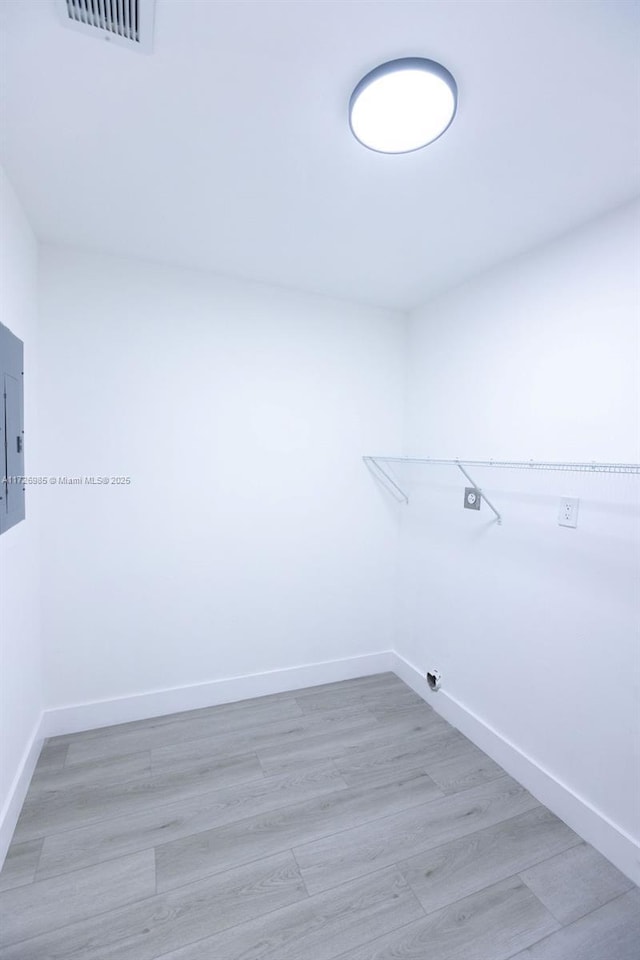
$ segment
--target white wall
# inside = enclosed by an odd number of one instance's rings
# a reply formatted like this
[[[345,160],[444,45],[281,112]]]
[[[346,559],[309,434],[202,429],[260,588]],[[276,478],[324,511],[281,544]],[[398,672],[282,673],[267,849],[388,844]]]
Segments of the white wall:
[[[126,476],[131,485],[58,485],[30,491],[29,520],[0,538],[3,668],[3,793],[20,767],[40,713],[36,515],[42,510],[42,586],[47,708],[98,701],[384,651],[391,647],[420,669],[436,665],[445,676],[442,695],[494,730],[624,835],[637,837],[640,683],[637,637],[638,478],[478,471],[477,479],[503,512],[504,525],[496,528],[485,505],[479,515],[462,509],[462,479],[446,468],[403,474],[413,498],[402,514],[402,563],[397,567],[397,509],[364,469],[361,454],[396,452],[403,429],[403,383],[408,360],[405,433],[408,455],[638,461],[638,208],[636,204],[472,281],[411,315],[407,345],[404,319],[393,313],[193,272],[52,247],[41,250],[39,351],[48,359],[40,374],[42,454],[36,442],[34,379],[27,380],[28,472],[56,476]],[[3,223],[3,320],[23,338],[33,371],[36,248],[11,194]],[[582,502],[576,531],[556,526],[559,496],[578,496]]]
[[[47,474],[131,476],[130,486],[49,486],[46,490],[44,609],[47,656],[47,705],[52,708],[388,650],[393,645],[392,584],[397,558],[398,521],[360,460],[363,453],[392,446],[401,428],[404,320],[397,314],[259,285],[225,280],[185,270],[44,246],[41,276],[42,348],[48,360],[41,379]]]
[[[638,632],[638,477],[477,470],[474,478],[504,515],[503,527],[496,526],[485,503],[479,514],[462,509],[464,480],[455,468],[402,468],[413,497],[403,519],[404,634],[397,651],[417,668],[439,667],[444,677],[441,705],[448,695],[506,739],[624,833],[639,839],[640,679]],[[637,204],[618,211],[538,251],[501,266],[416,311],[410,319],[407,453],[414,456],[513,459],[639,461],[638,383],[639,253]],[[558,501],[561,495],[580,497],[579,523],[575,531],[557,526]]]
[[[26,787],[31,772],[28,768],[42,711],[42,653],[40,644],[39,541],[38,502],[28,491],[26,520],[6,531],[0,538],[0,860],[1,864],[23,797],[20,787]],[[24,342],[25,380],[25,464],[29,471],[37,469],[38,454],[38,415],[36,393],[38,348],[36,332],[37,314],[37,244],[14,192],[0,167],[0,321]]]

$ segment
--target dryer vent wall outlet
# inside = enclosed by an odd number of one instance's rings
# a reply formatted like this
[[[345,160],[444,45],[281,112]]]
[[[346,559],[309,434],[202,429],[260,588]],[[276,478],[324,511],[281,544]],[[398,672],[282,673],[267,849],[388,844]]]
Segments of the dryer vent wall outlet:
[[[481,492],[478,488],[472,487],[465,487],[464,502],[464,507],[467,509],[480,510],[481,500]]]
[[[436,692],[440,689],[441,685],[441,673],[437,670],[433,670],[426,673],[426,677],[429,688],[434,692]]]

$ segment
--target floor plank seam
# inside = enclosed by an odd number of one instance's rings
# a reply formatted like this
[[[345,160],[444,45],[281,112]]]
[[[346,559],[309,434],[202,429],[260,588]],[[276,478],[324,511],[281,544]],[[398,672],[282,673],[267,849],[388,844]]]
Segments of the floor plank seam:
[[[154,867],[154,895],[158,895],[158,874],[157,855],[156,848],[154,845],[153,849]]]
[[[556,915],[552,907],[545,905],[536,892],[521,875],[518,871],[517,877],[527,888],[531,893],[554,918],[560,924],[563,929],[569,927],[593,913],[602,907],[612,903],[624,896],[629,890],[613,896],[609,899],[604,900],[582,914],[567,921],[563,921],[561,917]],[[530,866],[539,866],[555,857],[551,857]],[[531,868],[523,868],[522,872]]]
[[[537,901],[543,909],[547,910],[551,915],[559,924],[561,929],[571,924],[563,923],[562,921],[554,912],[551,908],[544,904],[532,888],[526,882],[521,875],[519,871],[518,873],[514,875],[527,889],[530,893]],[[582,916],[584,916],[593,911],[586,911],[588,912]]]
[[[131,813],[121,813],[114,816],[108,816],[93,820],[85,821],[65,829],[59,829],[46,834],[39,834],[22,838],[18,842],[27,842],[40,839],[45,840],[50,836],[60,836],[81,829],[130,817]],[[159,810],[170,805],[183,802],[186,798],[172,798],[156,803],[150,803],[148,809],[155,809]],[[231,788],[224,787],[216,788],[191,794],[187,799],[206,797],[213,793]],[[338,793],[351,788],[341,779],[342,787],[321,796],[330,796],[334,793]],[[292,804],[286,803],[279,807],[270,809],[268,813],[273,813]],[[262,780],[277,779],[281,774],[271,777],[255,778],[256,782],[262,782]],[[236,821],[228,821],[228,823],[236,823],[242,820],[251,819],[252,816],[240,818]]]
[[[240,826],[244,821],[248,821],[262,814],[251,814],[250,816],[238,818],[237,820],[226,821],[218,826],[205,828],[204,830],[191,833],[167,842],[167,844],[151,844],[147,847],[141,848],[131,852],[141,852],[147,849],[155,849],[177,841],[178,840],[185,840],[224,827],[233,825]],[[445,799],[446,795],[444,795],[434,797],[427,801],[420,801],[411,803],[392,813],[383,813],[379,816],[375,816],[368,819],[363,819],[358,825],[376,824],[374,823],[397,815],[397,813],[416,809],[420,807],[428,808],[432,803]],[[59,837],[85,827],[91,827],[106,823],[113,823],[119,820],[125,820],[129,818],[130,814],[121,814],[114,817],[106,817],[99,820],[95,820],[64,830],[59,830],[41,837],[34,837],[28,839],[43,839],[43,849],[45,840],[49,837]],[[54,874],[49,877],[38,877],[38,869],[36,872],[36,879],[40,882],[54,877],[67,875],[97,864],[111,862],[120,858],[121,854],[118,856],[103,860],[99,860],[94,863],[88,864],[66,871],[60,873]],[[353,829],[352,825],[339,830],[321,834],[314,836],[313,841],[304,841],[300,844],[296,844],[295,847],[302,846],[309,842],[313,842],[330,838],[348,832]],[[349,787],[345,782],[344,786],[330,792],[311,799],[321,799],[328,800],[335,795],[350,789],[357,789]],[[271,808],[266,812],[270,815],[275,814],[296,805],[288,803],[284,803],[277,807]],[[152,804],[151,808],[155,810],[160,810],[164,807],[180,801],[173,800],[158,804]],[[193,796],[205,797],[217,790],[203,792]],[[475,789],[472,786],[463,791],[459,791],[455,796],[461,796],[469,790]],[[478,830],[469,832],[466,836],[472,836]],[[515,819],[518,815],[511,818],[506,818],[503,822],[507,822],[511,819]],[[301,803],[307,803],[306,799],[298,802]],[[391,784],[396,781],[388,781]],[[39,856],[42,857],[42,849]],[[437,846],[442,846],[445,844],[441,844]],[[258,860],[264,858],[255,858]],[[485,829],[481,827],[479,830]]]
[[[247,866],[254,863],[257,863],[279,853],[291,852],[300,870],[303,883],[304,879],[295,850],[300,847],[304,846],[308,843],[313,843],[317,840],[328,840],[334,837],[338,837],[343,833],[347,833],[354,829],[353,825],[340,830],[318,836],[314,836],[313,840],[297,844],[293,847],[277,847],[268,854],[235,864],[222,870],[216,870],[194,880],[189,880],[184,883],[178,884],[169,888],[161,893],[167,893],[187,887],[193,883],[197,883],[228,872],[241,866]],[[148,850],[152,850],[154,855],[154,861],[156,864],[156,890],[157,888],[157,853],[158,849],[172,843],[176,842],[176,840],[171,840],[164,843],[150,844],[149,846],[141,847],[126,853],[96,861],[79,867],[42,877],[38,877],[38,870],[36,870],[36,874],[32,883],[40,882],[40,883],[60,877],[66,877],[94,867],[116,862],[124,856],[132,856],[136,854],[142,854]],[[197,837],[201,834],[208,833],[219,828],[214,827],[193,833],[187,834],[183,837],[175,838],[178,840],[188,840]],[[396,813],[385,814],[380,817],[375,817],[370,820],[363,820],[357,826],[363,825],[374,824],[380,820],[396,816]],[[444,798],[440,797],[429,801],[404,808],[397,812],[403,812],[406,810],[414,810],[418,807],[422,806],[427,807],[436,800],[440,800]],[[361,876],[370,876],[381,871],[389,869],[389,864],[382,867],[377,867]],[[234,825],[235,826],[240,826],[244,820],[250,820],[254,817],[246,817],[238,820],[223,824],[222,826]],[[435,847],[428,847],[426,852],[432,853],[437,851],[439,848],[447,846],[450,841],[445,841]],[[477,833],[481,832],[487,827],[479,827],[478,829],[464,835],[467,838],[471,838]],[[269,814],[276,813],[287,809],[291,804],[267,811]],[[517,819],[522,814],[517,814],[512,817],[507,818],[499,823],[501,824],[507,823],[511,820]],[[552,856],[541,861],[532,862],[530,866],[536,866],[548,859],[551,859],[558,854],[553,854]],[[327,889],[334,889],[352,881],[343,881]],[[404,861],[398,861],[397,867],[404,877],[404,871],[401,865]],[[329,799],[333,794],[322,795],[322,799]],[[571,846],[576,846],[583,842],[579,837],[577,842]],[[39,856],[39,861],[42,855],[42,847]],[[315,896],[318,894],[312,894],[308,893],[309,896]],[[413,886],[407,881],[411,887],[415,894]],[[127,819],[125,817],[115,819]],[[465,895],[458,899],[464,899]],[[529,869],[528,865],[527,867],[521,869]],[[336,793],[343,791],[333,791]]]
[[[124,854],[119,854],[115,856],[95,861],[94,862],[46,876],[38,878],[36,873],[36,881],[43,882],[56,877],[67,876],[87,869],[91,867],[114,862],[125,856],[141,853],[147,850],[153,850],[155,859],[157,849],[180,840],[187,840],[223,827],[240,825],[245,821],[253,819],[254,815],[247,817],[243,817],[237,820],[228,821],[220,825],[185,835],[163,843],[149,844],[148,846],[137,848]],[[251,860],[229,867],[224,870],[205,875],[205,877],[199,877],[197,881],[191,881],[169,888],[172,890],[187,886],[193,882],[198,882],[202,879],[226,872],[236,866],[242,866],[246,864],[257,862],[277,853],[286,852],[288,848],[286,846],[278,849],[265,856],[257,857]],[[124,814],[117,817],[84,824],[80,827],[75,827],[70,830],[63,831],[45,836],[44,838],[32,838],[46,840],[48,836],[63,836],[77,829],[83,829],[85,826],[90,827],[105,823],[111,823],[117,820],[127,820],[130,815]],[[334,793],[340,793],[349,788],[345,787],[330,793],[320,795],[310,799],[327,799],[333,796]],[[266,812],[270,815],[289,808],[292,804],[284,804],[283,806],[275,808],[271,808]],[[161,809],[164,804],[153,809]],[[324,839],[323,836],[317,839]],[[197,796],[205,796],[205,794],[199,795]],[[41,849],[40,856],[43,854]]]
[[[207,735],[191,736],[184,736],[184,731],[180,731],[181,736],[176,739],[171,739],[160,748],[173,746],[178,747],[184,744],[188,744],[203,740],[209,739],[212,734],[210,731]],[[274,719],[264,722],[284,722],[289,721],[293,722],[309,716],[301,711],[299,714]],[[98,736],[77,741],[77,743],[108,742],[112,739],[108,734],[104,736]],[[72,742],[67,745],[67,754],[64,765],[68,768],[79,766],[84,762],[92,762],[92,760],[85,761],[69,762],[68,754],[70,746],[74,745]],[[245,728],[243,727],[233,732],[250,734],[251,724]],[[261,721],[257,719],[255,725],[257,729],[261,729]],[[110,755],[104,757],[96,757],[97,760],[104,759],[108,759]],[[143,749],[159,749],[156,747],[149,747]],[[228,733],[228,731],[223,731],[215,735],[221,735],[221,733]],[[335,708],[328,712],[336,712]]]
[[[466,893],[447,901],[446,905],[442,905],[435,906],[431,909],[426,909],[420,900],[418,893],[410,880],[406,877],[400,861],[398,868],[400,872],[413,892],[421,906],[426,917],[432,916],[442,910],[446,906],[446,908],[452,907],[470,897],[475,896],[490,888],[498,883],[506,883],[512,880],[518,879],[535,898],[543,909],[553,915],[551,910],[543,904],[531,889],[520,876],[516,873],[505,876],[496,881],[492,881],[479,889]],[[554,919],[563,926],[558,918],[554,916]]]
[[[0,951],[15,947],[33,940],[35,940],[42,936],[46,936],[52,934],[58,934],[65,930],[85,921],[81,920],[74,920],[55,927],[49,927],[42,933],[35,936],[29,936],[13,941],[4,941],[0,939]],[[117,911],[123,909],[123,907],[116,907],[106,910],[92,913],[90,919],[99,919]],[[157,894],[150,894],[145,897],[138,898],[127,905],[136,904],[141,904],[153,898]]]
[[[154,899],[157,896],[164,896],[171,895],[192,885],[197,885],[203,883],[216,876],[222,877],[226,873],[232,872],[240,867],[247,867],[265,860],[269,860],[273,856],[288,852],[285,847],[282,850],[273,852],[267,856],[257,858],[254,860],[239,864],[218,873],[211,874],[194,881],[190,881],[176,886],[160,892],[157,891],[157,870],[156,873],[156,892],[134,899],[126,906],[131,906],[137,904],[143,904],[147,901]],[[38,939],[39,935],[35,937],[24,937],[19,940],[7,942],[0,941],[0,950],[4,950],[10,947],[18,946],[23,943],[27,943],[31,940]],[[59,933],[65,929],[74,927],[75,925],[85,921],[77,920],[47,929],[46,934],[55,933]],[[91,914],[91,920],[105,917],[124,908],[122,907],[115,907],[105,911],[95,912]],[[280,906],[256,915],[254,919],[260,919],[278,911],[284,908]],[[246,921],[243,920],[223,928],[220,932],[230,930],[243,925]],[[208,935],[195,941],[185,942],[184,946],[189,946],[198,941],[208,939]],[[154,851],[154,865],[155,863],[155,848],[145,848],[145,850],[149,849]],[[302,899],[311,899],[305,888],[306,896]],[[103,862],[115,862],[120,857],[113,860]]]
[[[33,877],[30,883],[35,883],[37,878],[40,864],[42,858],[42,854],[44,846],[45,838],[42,838],[42,843],[41,841]]]
[[[311,899],[313,895],[309,891],[307,884],[304,878],[300,864],[297,858],[293,848],[289,848],[289,851],[291,854],[297,867],[301,880],[306,892],[307,898]]]
[[[548,856],[544,856],[541,860],[536,860],[532,862],[525,867],[519,869],[525,870],[553,859],[558,853],[586,843],[579,835],[575,834],[575,841],[562,848],[562,850]],[[519,819],[523,813],[518,813],[498,821],[500,825],[507,825],[511,822]],[[447,846],[452,841],[446,840],[436,846],[428,848],[428,852],[434,854],[440,849]],[[476,834],[490,828],[483,826],[463,836],[470,838]],[[538,803],[536,807],[532,807],[530,813],[544,805]],[[398,863],[400,864],[407,862],[403,859]],[[430,803],[435,801],[428,801]]]
[[[155,849],[180,840],[186,840],[227,826],[240,825],[245,822],[263,814],[253,814],[249,816],[239,818],[235,820],[226,821],[217,826],[204,828],[204,830],[193,832],[163,843],[150,844],[144,847],[138,848],[125,854],[120,854],[116,856],[103,859],[87,864],[44,877],[38,878],[41,882],[55,877],[68,875],[99,864],[112,862],[132,853],[138,853],[150,849]],[[93,821],[62,831],[58,831],[42,837],[35,837],[30,839],[44,841],[49,837],[60,837],[80,829],[95,827],[105,823],[113,823],[119,820],[125,821],[130,818],[130,814],[121,814],[117,816],[97,821]],[[350,788],[346,785],[328,793],[319,794],[314,797],[310,797],[309,800],[330,799],[334,794],[339,794]],[[269,808],[264,815],[276,814],[291,807],[291,803],[286,803],[281,806],[274,808]],[[150,809],[160,809],[171,804],[151,805]],[[199,797],[203,797],[214,791],[208,791],[208,793],[193,795]],[[43,856],[41,848],[39,859]],[[309,801],[303,800],[298,803],[305,803]],[[259,856],[256,861],[264,858]],[[322,840],[325,836],[316,838]],[[283,846],[282,851],[288,849]],[[175,803],[180,801],[170,801]],[[31,842],[27,840],[22,842]]]
[[[243,712],[245,708],[249,710],[262,701],[269,701],[271,696],[280,697],[280,695],[268,695],[263,698],[255,698],[244,701],[240,700],[217,704],[166,714],[160,714],[153,717],[144,718],[98,727],[93,727],[67,734],[54,735],[45,739],[44,744],[61,747],[68,746],[74,742],[86,742],[94,740],[105,740],[118,735],[115,728],[130,727],[135,724],[139,725],[140,729],[145,729],[144,725],[150,725],[157,721],[165,721],[155,724],[158,729],[171,726],[174,721],[178,723],[197,714],[212,716],[216,710],[230,717]],[[272,702],[297,704],[297,697],[292,693]],[[230,706],[236,709],[229,710]],[[282,719],[293,719],[290,717]]]
[[[371,940],[362,942],[359,946],[371,947],[375,947],[376,942],[381,940],[388,935],[389,932],[398,933],[415,923],[415,919],[399,924],[399,925],[381,936],[374,937]],[[352,947],[331,958],[331,960],[341,960],[353,952],[353,948]]]
[[[221,870],[175,885],[164,890],[158,891],[158,896],[173,895],[176,891],[183,890],[189,887],[204,883],[216,877],[222,877],[226,874],[242,868],[247,868],[277,856],[292,852],[289,848],[283,847],[272,851],[269,854],[257,857],[251,860],[243,861]],[[158,849],[154,847],[154,853]],[[308,893],[307,896],[313,896]]]

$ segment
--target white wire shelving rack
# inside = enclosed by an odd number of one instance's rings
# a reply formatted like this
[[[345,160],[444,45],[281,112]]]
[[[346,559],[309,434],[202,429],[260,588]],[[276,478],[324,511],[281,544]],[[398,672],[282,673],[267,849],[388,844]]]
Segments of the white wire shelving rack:
[[[469,474],[468,470],[483,467],[523,470],[619,474],[640,474],[640,463],[586,462],[557,461],[477,460],[399,457],[381,456],[364,456],[363,460],[372,473],[391,494],[397,502],[408,504],[409,497],[397,480],[383,465],[400,464],[410,464],[430,466],[455,466],[481,495],[482,499],[494,513],[498,524],[502,524],[502,516]]]

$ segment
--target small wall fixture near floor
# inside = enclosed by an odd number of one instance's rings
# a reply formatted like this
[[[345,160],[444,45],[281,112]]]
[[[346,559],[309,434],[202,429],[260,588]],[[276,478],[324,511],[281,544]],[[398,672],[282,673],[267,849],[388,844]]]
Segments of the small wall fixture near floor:
[[[23,391],[23,343],[6,327],[0,323],[0,386],[2,394],[2,403],[0,407],[0,470],[2,475],[0,485],[0,535],[25,518]]]

